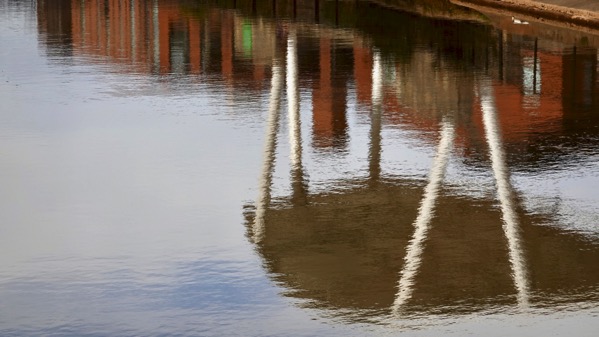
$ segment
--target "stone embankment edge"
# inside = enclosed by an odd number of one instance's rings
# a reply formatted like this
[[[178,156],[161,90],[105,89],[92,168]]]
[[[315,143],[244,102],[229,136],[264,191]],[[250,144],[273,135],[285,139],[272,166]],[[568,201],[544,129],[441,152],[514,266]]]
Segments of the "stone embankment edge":
[[[541,21],[549,21],[574,28],[581,28],[595,32],[599,32],[599,13],[585,10],[559,6],[534,1],[518,0],[450,0],[451,2],[461,6],[470,7],[475,9],[483,7],[505,11]]]

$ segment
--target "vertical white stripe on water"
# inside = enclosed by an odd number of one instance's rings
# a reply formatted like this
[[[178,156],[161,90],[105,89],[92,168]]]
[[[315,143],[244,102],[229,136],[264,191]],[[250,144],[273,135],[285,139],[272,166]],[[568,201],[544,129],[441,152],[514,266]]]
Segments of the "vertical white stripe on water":
[[[373,56],[372,79],[372,99],[371,122],[369,154],[369,173],[371,181],[375,182],[380,179],[381,169],[381,137],[382,93],[383,89],[382,68],[380,52],[375,50]]]
[[[289,127],[290,133],[289,133],[291,148],[291,159],[292,169],[296,169],[301,163],[301,136],[300,127],[299,104],[299,99],[298,78],[296,40],[295,31],[290,31],[287,44],[287,70],[286,74],[287,92]]]
[[[528,304],[529,293],[528,284],[525,266],[526,266],[520,241],[519,225],[517,216],[515,210],[514,200],[501,139],[499,127],[497,122],[496,109],[493,94],[493,90],[487,80],[480,83],[479,90],[486,138],[490,151],[493,173],[496,181],[497,191],[503,218],[503,229],[507,239],[508,244],[509,258],[512,270],[512,275],[516,289],[518,293],[518,302],[521,307],[526,307]]]
[[[430,226],[431,221],[434,216],[435,204],[445,173],[448,161],[453,145],[455,131],[451,122],[446,120],[442,122],[441,137],[429,176],[429,182],[424,191],[424,195],[414,224],[415,230],[411,240],[408,244],[404,261],[404,265],[400,273],[400,278],[398,284],[398,289],[392,309],[394,314],[398,314],[402,308],[411,297],[413,291],[414,279],[421,263],[424,245]]]
[[[259,184],[259,188],[256,206],[256,215],[253,227],[253,238],[254,243],[259,243],[264,238],[264,222],[265,214],[270,202],[273,170],[276,156],[276,140],[278,132],[279,121],[280,96],[282,89],[282,75],[279,63],[276,60],[273,65],[272,72],[269,111],[265,141],[263,169]]]
[[[373,64],[372,77],[373,81],[372,88],[372,103],[374,107],[380,107],[382,103],[382,88],[383,84],[381,59],[380,52],[375,51],[373,57]]]

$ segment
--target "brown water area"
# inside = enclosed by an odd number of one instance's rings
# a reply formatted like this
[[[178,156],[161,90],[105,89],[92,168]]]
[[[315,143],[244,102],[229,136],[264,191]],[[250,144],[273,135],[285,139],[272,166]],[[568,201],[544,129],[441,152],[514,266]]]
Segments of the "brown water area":
[[[0,178],[2,185],[0,216],[0,303],[0,336],[387,336],[461,336],[469,334],[496,336],[597,336],[599,324],[599,35],[543,23],[516,24],[510,16],[459,7],[446,0],[409,1],[253,0],[203,1],[68,0],[23,2],[0,0]]]

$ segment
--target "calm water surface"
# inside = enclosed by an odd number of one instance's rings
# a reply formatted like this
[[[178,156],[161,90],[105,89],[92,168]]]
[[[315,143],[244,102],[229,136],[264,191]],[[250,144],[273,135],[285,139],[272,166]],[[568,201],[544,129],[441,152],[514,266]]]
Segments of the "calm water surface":
[[[425,9],[408,5],[400,10],[388,10],[366,1],[22,1],[0,0],[0,330],[2,336],[462,336],[597,336],[599,324],[599,36],[540,25],[514,26],[509,18],[485,15],[433,0]]]

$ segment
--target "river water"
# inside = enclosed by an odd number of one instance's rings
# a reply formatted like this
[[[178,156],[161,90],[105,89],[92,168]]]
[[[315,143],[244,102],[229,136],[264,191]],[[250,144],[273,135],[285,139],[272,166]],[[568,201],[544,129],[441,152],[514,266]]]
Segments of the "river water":
[[[514,25],[509,17],[479,13],[432,0],[418,7],[407,0],[399,11],[365,1],[133,1],[92,0],[0,1],[0,336],[488,336],[597,336],[599,324],[599,36],[540,24]]]

